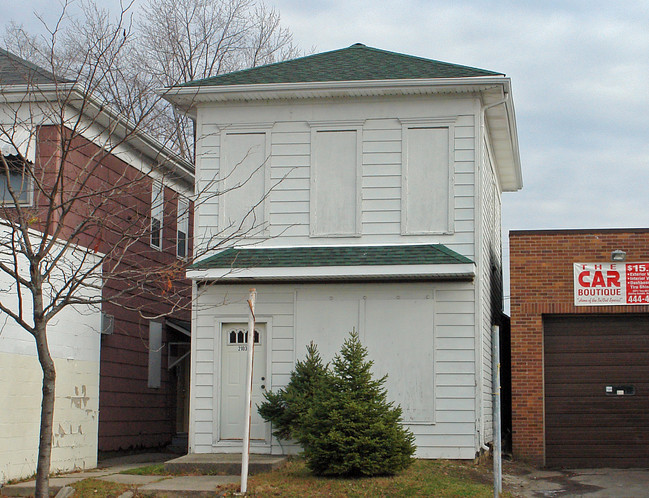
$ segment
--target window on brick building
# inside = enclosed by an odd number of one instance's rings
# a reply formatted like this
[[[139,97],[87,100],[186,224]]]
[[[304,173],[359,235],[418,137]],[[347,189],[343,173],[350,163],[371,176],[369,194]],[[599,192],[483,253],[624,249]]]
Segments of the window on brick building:
[[[151,216],[151,225],[150,229],[151,235],[150,245],[157,249],[162,249],[163,216],[164,214],[163,184],[159,181],[154,181],[152,185]]]
[[[12,191],[17,198],[19,204],[24,205],[29,205],[32,201],[32,194],[33,190],[28,168],[29,167],[19,155],[3,154],[0,166],[0,201],[4,204],[9,204],[14,202],[10,190]]]
[[[177,219],[177,257],[183,259],[187,258],[188,254],[188,243],[189,221],[189,201],[181,197],[178,198]]]

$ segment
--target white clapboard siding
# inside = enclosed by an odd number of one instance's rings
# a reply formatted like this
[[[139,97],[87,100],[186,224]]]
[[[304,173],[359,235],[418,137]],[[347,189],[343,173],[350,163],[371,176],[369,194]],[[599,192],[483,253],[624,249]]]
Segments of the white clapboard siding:
[[[480,330],[481,340],[482,388],[483,426],[483,442],[493,441],[492,356],[492,326],[497,318],[494,313],[502,308],[501,253],[501,218],[500,195],[489,148],[486,143],[482,143],[485,163],[481,169],[480,187],[481,211],[481,228],[482,236],[480,244],[482,266],[478,269],[481,280],[480,306],[482,318]]]
[[[428,420],[411,417],[408,426],[417,437],[417,456],[428,458],[473,458],[481,443],[491,439],[491,326],[494,299],[501,299],[501,282],[492,276],[491,261],[500,264],[500,192],[490,163],[476,167],[476,160],[489,159],[488,148],[477,139],[480,102],[468,95],[462,98],[444,97],[385,98],[380,105],[361,99],[330,101],[325,104],[309,101],[220,106],[216,109],[199,108],[197,130],[197,190],[219,191],[218,176],[221,158],[221,136],[222,132],[266,133],[268,160],[264,167],[268,195],[266,202],[268,228],[260,245],[440,243],[477,262],[477,286],[472,282],[270,285],[257,285],[258,299],[257,315],[270,320],[268,383],[274,390],[287,384],[296,358],[303,358],[305,337],[298,332],[304,324],[304,313],[327,313],[336,320],[322,319],[324,328],[336,322],[346,330],[333,332],[343,335],[351,322],[364,334],[367,321],[367,310],[381,310],[374,299],[393,307],[392,299],[415,300],[429,294],[432,308],[432,365],[421,370],[422,385],[430,385],[433,398],[418,405]],[[434,123],[438,117],[450,129],[449,232],[405,234],[402,208],[405,204],[403,194],[404,137],[412,123]],[[344,237],[312,236],[311,224],[315,222],[311,197],[313,145],[311,141],[318,131],[357,130],[358,136],[359,233]],[[215,451],[219,409],[216,372],[220,372],[216,328],[220,317],[246,317],[247,285],[216,286],[204,288],[196,305],[199,311],[196,323],[192,417],[192,449],[197,452]],[[218,232],[219,196],[215,195],[197,203],[195,230],[199,252],[202,240]],[[379,358],[376,365],[387,365],[398,360],[382,356],[380,336],[367,337]],[[274,453],[299,451],[294,445],[272,439],[269,450]],[[227,298],[226,305],[213,306]]]
[[[353,106],[326,106],[304,103],[290,110],[285,104],[274,106],[275,113],[268,107],[254,107],[243,109],[202,109],[199,113],[197,149],[197,192],[205,190],[213,194],[219,189],[218,174],[221,149],[221,133],[246,132],[267,132],[269,158],[266,175],[268,192],[267,204],[269,245],[336,244],[419,243],[423,242],[442,243],[470,258],[475,258],[475,229],[472,218],[475,208],[475,124],[474,108],[469,99],[463,98],[455,102],[451,99],[427,100],[425,106],[402,99],[386,102],[379,111],[373,104],[356,102]],[[452,123],[453,129],[451,180],[451,233],[431,235],[402,235],[402,183],[403,119],[432,119],[437,115]],[[346,118],[359,129],[361,138],[360,192],[361,196],[360,236],[340,237],[312,237],[310,226],[315,221],[310,211],[312,135],[313,127],[328,129],[346,129]],[[213,195],[198,203],[195,221],[196,245],[199,253],[202,248],[201,244],[218,232],[219,195]],[[450,111],[455,108],[464,112],[455,115]],[[255,128],[254,119],[260,120],[259,128]]]
[[[417,455],[424,458],[440,458],[452,455],[457,458],[472,458],[474,454],[475,404],[474,288],[472,283],[444,283],[346,284],[257,285],[256,315],[272,323],[270,346],[270,386],[275,390],[287,384],[296,359],[304,357],[306,337],[297,340],[295,331],[300,321],[319,322],[308,316],[297,317],[303,303],[313,302],[305,309],[318,310],[325,306],[341,318],[346,312],[351,321],[347,324],[365,334],[391,335],[392,330],[366,330],[367,314],[394,303],[428,303],[432,312],[430,320],[432,339],[430,353],[431,371],[416,374],[430,390],[430,422],[407,424],[417,438]],[[219,406],[215,387],[220,382],[215,374],[219,369],[214,363],[218,332],[215,326],[220,320],[246,320],[248,285],[214,286],[203,288],[196,304],[202,310],[197,319],[195,343],[196,377],[192,392],[193,404],[193,447],[195,452],[210,452],[220,445],[216,440]],[[381,341],[370,341],[377,373],[383,375],[380,365],[385,365],[386,354],[395,355],[394,344],[403,346],[403,352],[407,355],[412,343],[400,340],[408,331],[393,331],[399,334],[389,352],[380,350]],[[325,361],[330,361],[346,336],[349,327],[329,331],[336,339],[321,350]],[[270,452],[298,451],[297,447],[272,440]],[[333,325],[321,322],[326,331]],[[225,303],[217,306],[212,303]]]

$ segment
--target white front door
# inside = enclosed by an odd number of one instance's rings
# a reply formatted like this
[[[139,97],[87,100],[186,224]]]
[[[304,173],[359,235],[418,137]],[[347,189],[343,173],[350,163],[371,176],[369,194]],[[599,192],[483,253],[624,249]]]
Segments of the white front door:
[[[221,381],[220,440],[243,440],[244,427],[245,389],[247,358],[247,341],[248,325],[244,323],[223,323],[221,333]],[[266,324],[257,324],[255,330],[255,339],[253,369],[253,380],[251,422],[251,440],[266,440],[266,424],[257,412],[257,406],[263,402],[263,392],[267,385],[266,360]]]

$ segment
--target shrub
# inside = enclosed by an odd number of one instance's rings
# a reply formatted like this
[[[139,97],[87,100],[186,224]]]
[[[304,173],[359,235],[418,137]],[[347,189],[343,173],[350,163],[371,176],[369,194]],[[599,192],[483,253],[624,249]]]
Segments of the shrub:
[[[333,371],[313,394],[311,406],[300,419],[300,427],[296,433],[298,441],[302,444],[307,465],[316,475],[337,476],[363,476],[392,475],[404,469],[412,463],[412,456],[415,450],[414,437],[411,432],[400,425],[401,408],[387,401],[387,393],[384,386],[387,376],[374,380],[371,373],[372,361],[367,360],[367,350],[362,346],[357,332],[352,332],[333,361]]]
[[[273,433],[277,438],[286,440],[298,437],[302,419],[311,404],[315,394],[324,385],[328,366],[323,364],[316,346],[312,341],[307,348],[307,354],[305,360],[296,362],[295,370],[291,374],[289,384],[275,393],[268,391],[264,394],[266,400],[258,407],[258,411],[264,420],[271,422],[273,427]]]

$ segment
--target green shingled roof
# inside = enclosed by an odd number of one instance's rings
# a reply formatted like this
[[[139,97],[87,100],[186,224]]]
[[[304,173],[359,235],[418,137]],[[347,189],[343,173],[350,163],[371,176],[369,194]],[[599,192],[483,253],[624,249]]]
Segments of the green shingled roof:
[[[285,83],[379,80],[477,77],[484,76],[501,76],[501,73],[391,52],[370,47],[360,44],[356,44],[347,48],[321,53],[287,61],[216,76],[186,83],[180,86],[216,86]]]
[[[361,246],[326,246],[271,248],[250,248],[246,249],[230,248],[193,265],[190,270],[201,270],[231,268],[311,267],[336,266],[399,265],[463,264],[473,262],[469,259],[440,244],[425,245]]]

